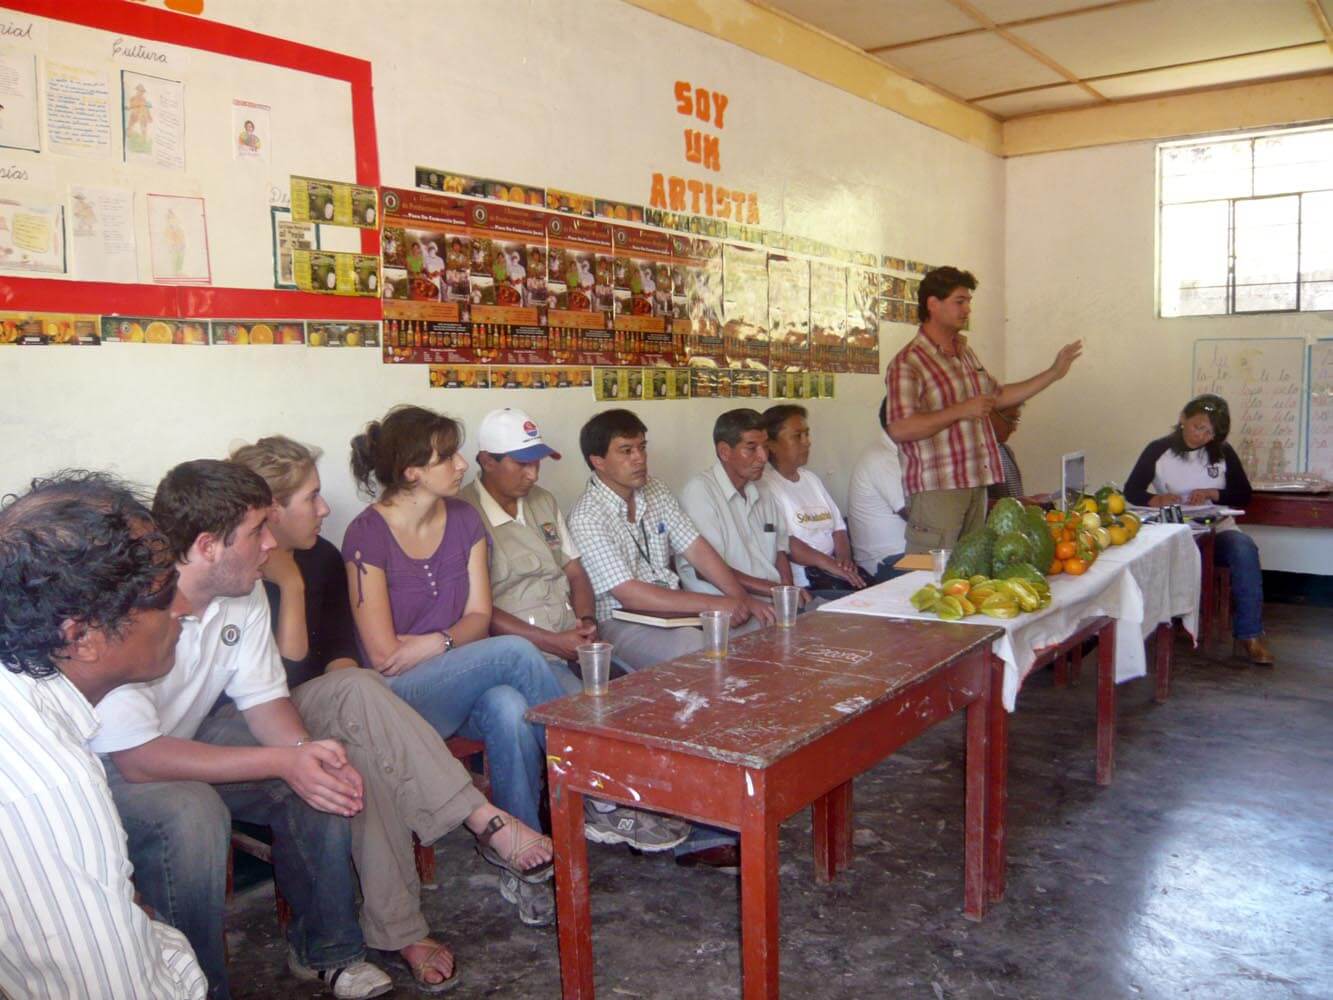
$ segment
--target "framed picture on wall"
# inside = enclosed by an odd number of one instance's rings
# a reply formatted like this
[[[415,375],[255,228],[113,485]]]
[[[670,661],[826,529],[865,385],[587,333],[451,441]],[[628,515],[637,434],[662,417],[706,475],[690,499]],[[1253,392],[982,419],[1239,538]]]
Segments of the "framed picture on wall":
[[[297,222],[292,220],[290,208],[282,206],[271,206],[271,222],[275,288],[293,289],[297,287],[293,267],[293,252],[299,250],[321,250],[319,227],[312,222]]]
[[[163,284],[211,285],[211,269],[204,198],[149,194],[147,198],[153,282]]]

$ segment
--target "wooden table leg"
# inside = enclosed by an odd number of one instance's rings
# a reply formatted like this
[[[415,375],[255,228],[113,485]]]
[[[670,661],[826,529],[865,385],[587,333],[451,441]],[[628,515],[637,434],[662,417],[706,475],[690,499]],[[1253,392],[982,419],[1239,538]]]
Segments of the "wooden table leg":
[[[1205,646],[1211,641],[1214,621],[1215,601],[1214,589],[1215,543],[1215,532],[1211,529],[1198,537],[1201,560],[1200,634]]]
[[[568,788],[560,781],[558,773],[552,767],[548,774],[550,789],[550,810],[554,848],[555,888],[562,990],[563,1000],[593,1000],[594,984],[586,841],[584,835],[583,795]]]
[[[767,812],[765,787],[762,774],[752,773],[754,794],[748,798],[741,828],[741,907],[743,1000],[776,1000],[779,994],[779,896],[778,865],[779,853],[779,823],[771,820]]]
[[[989,695],[987,699],[987,765],[988,775],[984,816],[986,830],[984,863],[987,901],[996,903],[1004,897],[1007,859],[1006,832],[1007,777],[1007,716],[1003,703],[1004,661],[992,655],[991,663]]]
[[[1154,642],[1155,648],[1155,701],[1159,703],[1165,702],[1169,698],[1172,651],[1174,639],[1174,620],[1162,623],[1157,626]]]
[[[1116,692],[1114,656],[1115,650],[1115,621],[1111,620],[1098,632],[1097,745],[1096,782],[1100,785],[1110,785],[1113,774],[1113,762],[1116,716]]]
[[[852,782],[848,781],[815,800],[812,806],[812,824],[816,881],[824,883],[830,882],[850,864],[852,849]]]
[[[987,891],[985,874],[986,826],[986,803],[988,784],[992,777],[989,767],[988,720],[987,716],[990,699],[990,671],[986,670],[982,697],[966,706],[965,832],[965,884],[964,917],[977,921],[984,917],[987,909]]]

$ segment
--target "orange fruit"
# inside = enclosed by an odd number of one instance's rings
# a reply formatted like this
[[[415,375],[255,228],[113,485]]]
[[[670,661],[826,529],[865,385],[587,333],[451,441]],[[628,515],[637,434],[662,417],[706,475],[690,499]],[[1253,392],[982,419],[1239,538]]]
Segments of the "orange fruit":
[[[1067,560],[1076,556],[1076,546],[1074,542],[1070,541],[1062,541],[1055,547],[1055,558],[1059,560]]]
[[[1060,574],[1063,570],[1063,561],[1057,557],[1053,561],[1047,571],[1047,575],[1055,575]]]
[[[1058,543],[1061,539],[1063,529],[1061,525],[1057,524],[1049,524],[1049,531],[1052,539]]]
[[[1088,563],[1081,559],[1076,557],[1065,560],[1064,565],[1064,572],[1069,575],[1081,575],[1088,569]]]
[[[173,331],[170,325],[161,321],[152,321],[147,327],[144,334],[144,340],[148,343],[171,344],[173,339]]]
[[[272,329],[268,324],[258,323],[252,326],[250,330],[250,344],[274,344],[274,334]]]
[[[1062,529],[1060,537],[1060,542],[1073,542],[1076,537],[1074,529],[1070,527],[1066,527]]]
[[[1059,523],[1063,520],[1063,516],[1059,510],[1052,510],[1047,512],[1046,513],[1045,518],[1048,523]]]

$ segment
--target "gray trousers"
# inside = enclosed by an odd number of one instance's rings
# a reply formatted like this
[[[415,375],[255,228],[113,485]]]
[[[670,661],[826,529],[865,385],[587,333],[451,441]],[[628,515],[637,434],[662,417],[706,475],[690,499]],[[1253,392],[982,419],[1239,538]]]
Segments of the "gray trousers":
[[[929,491],[914,494],[909,498],[906,537],[907,553],[926,553],[936,548],[952,549],[961,537],[984,526],[987,510],[987,490],[985,486],[976,488]]]
[[[429,926],[420,909],[420,882],[415,866],[412,833],[427,845],[459,826],[472,811],[485,804],[485,797],[475,788],[466,769],[454,758],[433,726],[391,691],[378,673],[362,669],[342,669],[311,680],[292,690],[292,700],[313,737],[339,740],[363,779],[365,808],[351,820],[352,856],[360,879],[363,899],[360,921],[367,946],[395,952],[428,936]]]

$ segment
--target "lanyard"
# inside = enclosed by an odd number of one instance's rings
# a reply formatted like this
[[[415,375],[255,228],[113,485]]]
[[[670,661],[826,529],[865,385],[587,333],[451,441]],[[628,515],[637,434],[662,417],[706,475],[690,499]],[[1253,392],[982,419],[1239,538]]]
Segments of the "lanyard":
[[[644,561],[648,563],[650,567],[653,565],[648,545],[648,537],[644,523],[641,518],[638,525],[639,529],[639,533],[642,537],[642,545],[640,542],[640,538],[631,533],[636,548]]]

